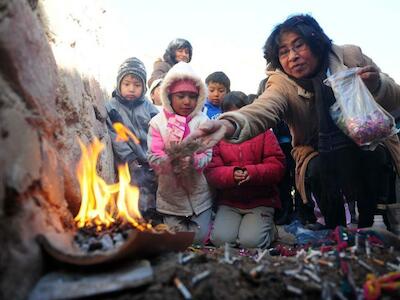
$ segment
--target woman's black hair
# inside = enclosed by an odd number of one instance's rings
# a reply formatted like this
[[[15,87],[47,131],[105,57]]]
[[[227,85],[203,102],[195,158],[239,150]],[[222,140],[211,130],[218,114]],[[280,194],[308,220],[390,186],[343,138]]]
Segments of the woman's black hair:
[[[192,50],[193,52],[192,46],[189,41],[186,40],[181,38],[177,38],[177,39],[172,40],[169,44],[163,56],[164,61],[168,62],[168,63],[173,66],[177,63],[176,58],[176,50],[181,49],[188,49],[189,53],[189,61],[187,62],[190,62],[192,57]]]
[[[310,48],[313,54],[318,58],[325,57],[329,52],[332,46],[332,42],[314,18],[307,14],[299,14],[288,18],[286,21],[276,26],[268,38],[263,48],[264,52],[264,57],[273,69],[279,68],[283,69],[279,61],[279,54],[280,39],[282,34],[288,32],[292,32],[296,33],[302,37]]]
[[[236,108],[240,108],[248,104],[249,104],[248,96],[244,93],[240,91],[233,91],[226,94],[223,99],[221,107],[222,111],[225,112],[230,110],[235,106]]]

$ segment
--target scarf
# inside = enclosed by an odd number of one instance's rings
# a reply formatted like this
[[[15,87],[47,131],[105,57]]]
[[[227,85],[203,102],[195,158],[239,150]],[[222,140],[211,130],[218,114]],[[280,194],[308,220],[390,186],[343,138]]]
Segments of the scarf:
[[[167,119],[167,126],[169,135],[168,139],[170,143],[172,142],[178,144],[182,142],[182,140],[190,134],[190,129],[188,123],[192,120],[191,116],[184,117],[168,111],[164,109],[164,113]]]

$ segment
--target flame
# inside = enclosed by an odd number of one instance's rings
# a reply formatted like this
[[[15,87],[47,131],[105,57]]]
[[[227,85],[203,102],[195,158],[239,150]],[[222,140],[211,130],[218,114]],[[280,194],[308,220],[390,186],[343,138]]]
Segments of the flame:
[[[107,184],[97,173],[96,167],[99,154],[104,149],[104,145],[96,137],[91,145],[87,147],[79,140],[82,155],[77,168],[77,174],[80,185],[82,200],[80,210],[75,218],[78,228],[95,226],[99,232],[104,227],[110,227],[113,223],[120,222],[124,223],[128,222],[138,229],[142,230],[151,228],[151,224],[138,224],[142,217],[138,207],[139,205],[139,187],[130,185],[131,179],[128,164],[118,166],[119,182],[114,184]]]
[[[117,134],[116,141],[118,142],[125,141],[125,142],[129,140],[130,137],[136,144],[139,144],[140,142],[138,138],[126,127],[121,123],[119,122],[115,122],[114,124],[113,122],[113,127]]]

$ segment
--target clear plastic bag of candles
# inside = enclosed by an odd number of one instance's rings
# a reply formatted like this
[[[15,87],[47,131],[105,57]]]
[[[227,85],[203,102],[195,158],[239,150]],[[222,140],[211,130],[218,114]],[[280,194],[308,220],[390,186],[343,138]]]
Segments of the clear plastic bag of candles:
[[[359,75],[357,73],[360,68],[351,68],[331,75],[323,82],[332,88],[336,101],[330,108],[330,113],[337,126],[359,146],[366,150],[373,150],[382,141],[398,132],[393,116],[391,115],[377,103]]]

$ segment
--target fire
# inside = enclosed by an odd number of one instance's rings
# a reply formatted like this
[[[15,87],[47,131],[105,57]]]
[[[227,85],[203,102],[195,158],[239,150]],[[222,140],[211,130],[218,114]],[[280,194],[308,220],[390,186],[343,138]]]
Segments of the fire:
[[[129,139],[130,138],[137,144],[141,143],[140,142],[138,138],[127,128],[121,123],[119,122],[115,122],[114,124],[113,122],[113,127],[117,134],[116,141],[123,141],[127,142]]]
[[[139,187],[130,185],[131,179],[128,164],[122,165],[118,167],[119,182],[114,184],[107,184],[97,173],[96,167],[99,154],[104,149],[104,145],[96,138],[91,145],[87,147],[79,140],[82,155],[77,168],[77,174],[80,185],[82,200],[80,210],[75,218],[78,228],[95,226],[100,231],[104,226],[108,228],[115,223],[124,223],[129,222],[135,227],[141,230],[150,229],[152,224],[140,224],[139,222],[142,218],[139,208]]]

